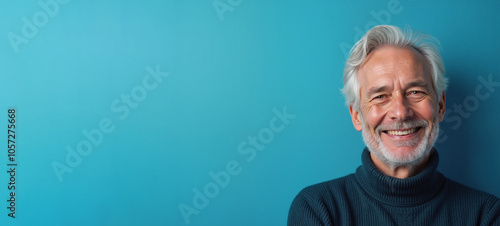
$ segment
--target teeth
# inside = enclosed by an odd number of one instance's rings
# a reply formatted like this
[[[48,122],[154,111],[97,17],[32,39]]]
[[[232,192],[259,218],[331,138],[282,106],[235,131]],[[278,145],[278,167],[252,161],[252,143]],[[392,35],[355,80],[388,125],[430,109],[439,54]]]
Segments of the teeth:
[[[387,131],[388,134],[393,135],[400,136],[407,135],[416,131],[416,128],[412,128],[410,129],[401,131],[397,131],[391,130]]]

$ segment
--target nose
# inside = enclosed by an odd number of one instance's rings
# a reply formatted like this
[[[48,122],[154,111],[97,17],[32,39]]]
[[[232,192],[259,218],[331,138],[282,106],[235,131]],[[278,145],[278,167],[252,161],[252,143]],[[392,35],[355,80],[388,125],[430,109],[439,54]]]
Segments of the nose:
[[[413,116],[413,111],[409,105],[407,100],[405,96],[400,93],[402,92],[398,92],[392,96],[392,99],[389,107],[388,116],[393,120],[399,121],[403,121]]]

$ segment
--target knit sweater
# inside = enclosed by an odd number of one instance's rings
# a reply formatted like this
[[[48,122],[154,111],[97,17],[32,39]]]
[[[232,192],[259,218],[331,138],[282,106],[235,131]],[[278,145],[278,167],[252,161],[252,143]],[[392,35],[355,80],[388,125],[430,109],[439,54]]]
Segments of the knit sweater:
[[[388,176],[379,171],[372,162],[369,151],[365,148],[362,154],[362,165],[354,173],[341,178],[321,183],[304,188],[294,199],[290,208],[288,218],[288,225],[399,225],[500,225],[500,199],[490,194],[467,187],[444,177],[437,169],[439,158],[437,151],[432,151],[425,169],[413,177],[402,179]]]

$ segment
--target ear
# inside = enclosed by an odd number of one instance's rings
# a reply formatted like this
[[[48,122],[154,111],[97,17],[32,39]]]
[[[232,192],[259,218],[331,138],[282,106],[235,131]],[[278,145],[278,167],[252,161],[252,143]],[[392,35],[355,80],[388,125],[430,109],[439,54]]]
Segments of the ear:
[[[442,122],[444,118],[446,110],[445,101],[446,103],[445,92],[444,90],[441,97],[441,98],[438,104],[438,116],[439,122]]]
[[[362,129],[362,125],[360,112],[354,108],[353,108],[352,104],[350,105],[349,106],[349,110],[354,127],[356,130],[361,131]]]

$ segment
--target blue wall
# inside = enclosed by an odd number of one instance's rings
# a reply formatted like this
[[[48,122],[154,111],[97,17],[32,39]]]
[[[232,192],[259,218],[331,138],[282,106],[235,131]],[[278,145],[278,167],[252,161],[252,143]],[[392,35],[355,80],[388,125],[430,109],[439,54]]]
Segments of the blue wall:
[[[479,3],[420,1],[361,1],[345,3],[330,1],[250,1],[246,0],[186,1],[28,1],[0,2],[0,109],[4,130],[0,145],[7,146],[7,110],[16,109],[16,173],[15,220],[8,216],[10,202],[0,201],[0,225],[185,225],[188,220],[190,225],[285,225],[291,199],[305,186],[353,173],[360,162],[360,154],[364,146],[360,133],[354,130],[340,91],[345,53],[366,30],[379,23],[406,26],[429,33],[440,40],[450,86],[447,92],[447,119],[441,124],[442,132],[437,147],[441,156],[440,170],[449,177],[462,183],[500,196],[500,142],[498,129],[500,125],[500,56],[499,3],[490,0]],[[10,199],[7,148],[0,151],[0,196],[2,200]]]

